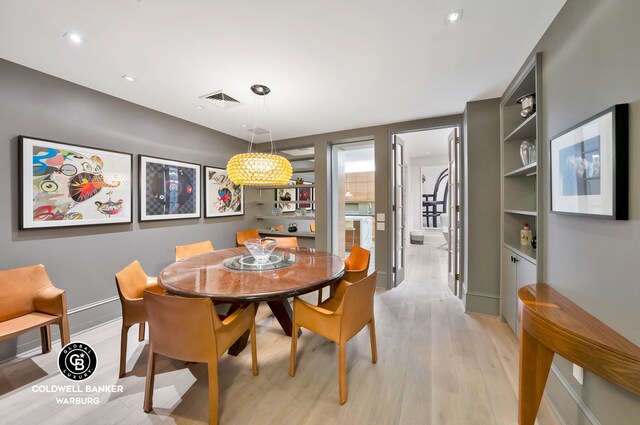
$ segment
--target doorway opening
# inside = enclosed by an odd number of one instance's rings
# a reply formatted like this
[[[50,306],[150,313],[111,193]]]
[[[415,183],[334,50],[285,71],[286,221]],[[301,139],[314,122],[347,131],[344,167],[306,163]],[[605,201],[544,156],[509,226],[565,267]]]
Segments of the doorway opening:
[[[460,258],[459,251],[460,243],[459,220],[460,208],[460,180],[459,126],[447,127],[397,133],[393,134],[392,211],[393,278],[394,286],[398,286],[407,278],[413,279],[415,276],[405,276],[406,262],[419,262],[422,267],[412,267],[411,270],[424,270],[424,266],[431,264],[435,267],[446,259],[449,288],[455,295],[459,295],[460,275]]]
[[[375,269],[375,164],[374,155],[375,151],[373,139],[354,142],[332,144],[331,148],[332,166],[332,193],[331,242],[332,252],[342,258],[347,258],[355,244],[371,252],[369,274]]]

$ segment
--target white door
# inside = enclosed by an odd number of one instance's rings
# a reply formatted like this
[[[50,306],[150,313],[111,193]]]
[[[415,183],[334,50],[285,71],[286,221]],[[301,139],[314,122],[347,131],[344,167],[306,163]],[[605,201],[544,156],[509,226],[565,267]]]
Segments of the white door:
[[[458,189],[459,175],[458,165],[459,157],[458,142],[459,144],[458,128],[456,128],[449,134],[449,146],[448,197],[449,233],[448,266],[448,283],[449,287],[455,295],[459,295],[460,276],[459,269],[459,214],[460,214]]]
[[[405,161],[404,142],[399,138],[394,135],[393,147],[394,167],[393,177],[394,179],[393,203],[394,225],[394,263],[393,267],[394,277],[394,286],[397,286],[404,281],[405,274],[406,214],[405,202],[406,192],[406,173]]]

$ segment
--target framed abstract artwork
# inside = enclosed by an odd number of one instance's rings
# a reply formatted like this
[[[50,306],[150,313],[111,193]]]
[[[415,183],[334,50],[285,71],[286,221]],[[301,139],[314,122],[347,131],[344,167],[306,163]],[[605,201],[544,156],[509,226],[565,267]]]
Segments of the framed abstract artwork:
[[[139,155],[139,221],[145,221],[198,218],[201,216],[200,191],[200,174],[201,166],[197,164]]]
[[[131,182],[133,163],[133,158],[131,154],[23,136],[19,136],[20,198],[20,210],[19,229],[70,227],[75,226],[132,223],[132,191]]]
[[[562,132],[550,140],[551,200],[551,212],[623,220],[628,219],[628,169],[629,133],[628,104],[618,104]]]
[[[283,213],[293,213],[296,209],[296,200],[297,202],[296,193],[296,187],[283,187],[275,190],[275,200],[280,202],[277,206],[281,208]]]
[[[230,216],[239,216],[244,214],[244,193],[242,185],[237,185],[230,180],[225,169],[207,166],[204,166],[204,188],[205,218],[210,218]]]
[[[298,208],[302,209],[311,210],[314,201],[313,196],[313,187],[299,187],[297,190]]]

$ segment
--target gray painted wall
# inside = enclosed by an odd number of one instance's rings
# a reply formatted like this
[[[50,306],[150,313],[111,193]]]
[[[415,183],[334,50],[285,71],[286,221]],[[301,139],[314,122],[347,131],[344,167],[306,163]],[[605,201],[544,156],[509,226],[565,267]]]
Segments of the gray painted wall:
[[[375,241],[375,266],[378,273],[378,286],[391,287],[391,274],[387,272],[391,269],[391,242],[390,233],[391,219],[390,215],[391,173],[392,168],[391,135],[395,133],[432,128],[462,126],[462,115],[454,115],[443,117],[434,118],[327,133],[277,141],[277,148],[281,150],[293,147],[315,146],[316,208],[316,217],[317,231],[315,243],[318,249],[330,249],[330,218],[328,201],[331,197],[330,188],[330,167],[331,159],[329,155],[331,145],[338,142],[344,142],[366,140],[374,140],[376,170],[375,175],[376,187],[375,194],[376,198],[375,203],[376,213],[385,213],[386,227],[384,231],[376,230]]]
[[[467,103],[464,113],[464,135],[462,143],[462,155],[466,172],[464,180],[463,209],[462,213],[464,238],[464,269],[462,275],[465,306],[466,311],[499,316],[500,304],[500,251],[490,248],[500,246],[500,123],[499,108],[500,98]]]
[[[245,228],[245,217],[182,220],[148,223],[137,223],[137,156],[134,157],[134,224],[18,231],[18,134],[77,144],[224,167],[231,156],[246,149],[246,143],[238,139],[50,76],[0,59],[0,175],[4,196],[0,205],[0,270],[40,263],[45,265],[55,286],[67,290],[67,306],[71,309],[116,296],[114,274],[134,259],[139,259],[148,274],[154,275],[173,260],[175,245],[210,239],[216,248],[235,246],[235,231]],[[120,315],[119,301],[69,316],[72,332],[101,323]],[[7,342],[0,343],[0,360],[32,346],[39,335],[36,331]]]
[[[640,257],[640,119],[640,57],[638,53],[640,2],[633,0],[568,0],[534,51],[543,51],[543,134],[540,140],[544,141],[567,128],[617,103],[630,103],[630,217],[628,221],[618,221],[562,216],[549,213],[548,192],[548,166],[546,170],[544,220],[546,227],[542,239],[545,267],[544,280],[599,319],[636,344],[640,344],[640,284],[638,280]],[[582,387],[571,377],[571,364],[556,355],[554,365],[586,407],[601,424],[638,424],[640,419],[640,397],[630,394],[587,372]],[[562,412],[567,425],[588,423],[585,414],[565,405],[570,400],[557,377],[551,376],[546,392]]]

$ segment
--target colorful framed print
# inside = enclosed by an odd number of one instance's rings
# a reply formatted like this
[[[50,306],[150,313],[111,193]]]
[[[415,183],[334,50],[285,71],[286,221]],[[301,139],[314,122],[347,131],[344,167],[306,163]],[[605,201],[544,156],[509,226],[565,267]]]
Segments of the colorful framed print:
[[[200,191],[200,174],[201,166],[197,164],[139,155],[139,182],[140,186],[139,197],[139,221],[145,221],[198,218],[201,216]]]
[[[94,225],[132,223],[132,192],[131,181],[133,165],[133,158],[131,154],[23,136],[19,136],[20,198],[19,229],[51,228]]]
[[[311,210],[313,203],[313,187],[299,187],[297,190],[298,208],[302,209]]]
[[[275,189],[275,201],[281,202],[277,205],[281,208],[283,213],[293,213],[296,209],[296,191],[295,187],[287,187],[283,188]]]
[[[230,180],[225,169],[207,166],[204,166],[204,180],[205,208],[205,218],[211,218],[231,216],[240,216],[244,214],[244,193],[242,185],[237,185]]]
[[[555,213],[624,220],[628,219],[628,166],[629,135],[628,104],[619,104],[600,113],[557,135],[550,140],[551,202],[551,211]]]

